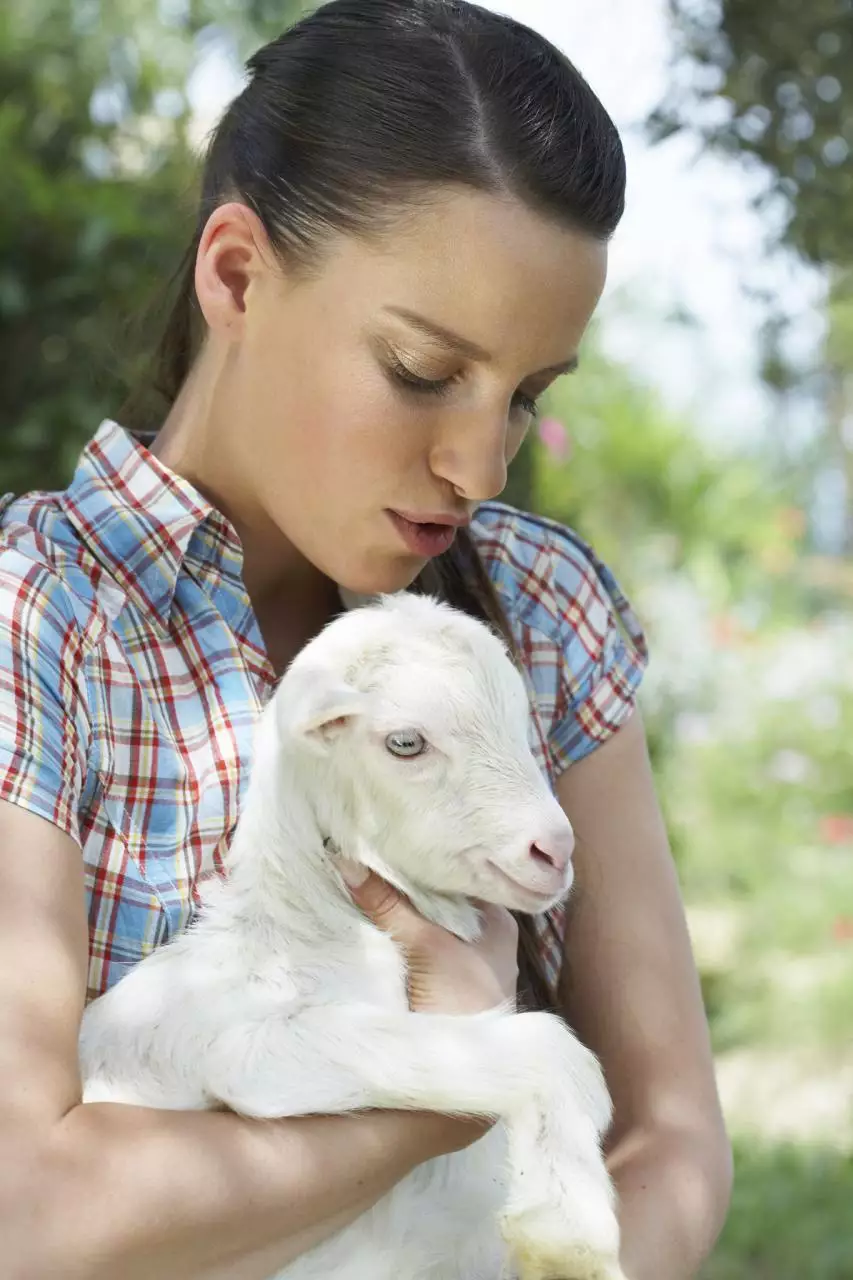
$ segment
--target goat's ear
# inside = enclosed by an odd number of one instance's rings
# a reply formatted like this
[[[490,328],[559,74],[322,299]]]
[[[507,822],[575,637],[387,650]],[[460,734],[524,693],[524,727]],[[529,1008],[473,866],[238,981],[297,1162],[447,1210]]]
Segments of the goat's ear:
[[[328,678],[321,673],[307,673],[299,691],[294,691],[294,696],[284,702],[282,709],[283,727],[288,735],[301,739],[305,739],[319,746],[329,742],[354,718],[366,709],[367,695],[347,684],[330,684]]]

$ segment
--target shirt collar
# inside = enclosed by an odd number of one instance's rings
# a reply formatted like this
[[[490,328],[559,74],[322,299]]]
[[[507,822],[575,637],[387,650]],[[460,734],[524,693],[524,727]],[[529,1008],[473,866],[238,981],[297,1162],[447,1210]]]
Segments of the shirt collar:
[[[62,496],[63,511],[83,541],[131,599],[167,626],[180,572],[192,544],[191,560],[207,567],[220,579],[227,578],[242,585],[242,548],[237,534],[227,518],[207,501],[191,483],[164,465],[146,446],[115,422],[106,419],[80,455],[72,481]]]

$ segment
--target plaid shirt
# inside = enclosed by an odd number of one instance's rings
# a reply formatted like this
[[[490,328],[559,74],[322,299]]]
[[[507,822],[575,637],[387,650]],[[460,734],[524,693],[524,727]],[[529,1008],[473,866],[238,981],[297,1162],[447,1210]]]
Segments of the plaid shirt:
[[[89,999],[105,991],[132,965],[188,923],[202,878],[222,871],[247,779],[253,723],[277,680],[241,579],[241,544],[227,519],[120,426],[106,420],[83,451],[67,491],[6,496],[0,504],[0,797],[40,815],[74,837],[84,860],[90,931]],[[510,619],[525,665],[531,699],[531,743],[552,784],[562,770],[604,741],[628,715],[647,657],[641,629],[609,572],[574,534],[550,521],[489,502],[478,509],[473,534]],[[546,967],[553,981],[559,971],[563,920],[560,910],[537,919]]]

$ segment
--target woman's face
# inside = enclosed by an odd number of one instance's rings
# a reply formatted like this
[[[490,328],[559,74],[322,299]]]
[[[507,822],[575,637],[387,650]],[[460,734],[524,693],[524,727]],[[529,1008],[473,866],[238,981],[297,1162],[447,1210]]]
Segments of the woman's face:
[[[195,280],[211,332],[210,348],[219,351],[205,479],[241,532],[301,556],[332,580],[356,592],[395,591],[411,584],[430,556],[447,548],[450,531],[416,526],[427,517],[467,519],[477,504],[501,494],[509,464],[533,421],[535,402],[561,372],[569,371],[606,279],[606,247],[543,219],[516,202],[463,189],[449,189],[372,244],[350,237],[336,236],[314,278],[294,282],[263,248],[261,223],[239,205],[224,206],[208,223]]]

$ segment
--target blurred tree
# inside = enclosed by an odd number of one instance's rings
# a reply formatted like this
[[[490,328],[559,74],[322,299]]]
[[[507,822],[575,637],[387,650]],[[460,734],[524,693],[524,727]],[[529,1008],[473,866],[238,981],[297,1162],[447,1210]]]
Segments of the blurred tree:
[[[853,257],[853,166],[848,162],[853,144],[853,0],[694,0],[669,0],[676,33],[676,51],[668,95],[649,121],[653,137],[660,139],[683,127],[695,130],[710,144],[764,165],[771,181],[759,200],[765,204],[782,198],[787,212],[782,229],[786,242],[815,263],[848,263]]]
[[[122,386],[115,338],[128,318],[138,313],[156,282],[170,272],[182,232],[180,210],[192,163],[181,132],[185,106],[180,90],[192,48],[163,47],[158,63],[141,55],[139,42],[105,28],[98,5],[50,0],[14,0],[4,8],[0,30],[0,345],[3,352],[0,488],[51,487],[64,482],[82,441],[92,433],[100,415],[115,411]]]
[[[121,6],[98,0],[5,0],[0,13],[0,345],[3,354],[0,378],[0,491],[64,486],[79,450],[103,416],[118,414],[128,384],[140,370],[149,336],[140,319],[175,268],[192,231],[196,160],[187,139],[186,80],[197,53],[195,37],[219,18],[227,23],[247,53],[262,37],[245,23],[245,8],[264,25],[264,37],[276,33],[306,5],[278,0],[273,30],[273,5],[256,2],[239,8],[229,0],[124,0]]]
[[[576,528],[625,579],[628,586],[657,574],[689,571],[709,600],[721,608],[749,590],[768,589],[772,577],[791,568],[801,526],[792,516],[792,494],[761,456],[715,454],[688,423],[668,412],[655,393],[627,370],[606,359],[592,341],[585,344],[582,371],[556,385],[534,441],[537,509]]]
[[[853,548],[853,254],[851,254],[851,266],[834,274],[829,296],[827,336],[824,353],[825,359],[822,375],[825,385],[826,429],[823,453],[825,466],[834,467],[842,478],[846,501],[843,527],[839,532],[839,545],[848,552]]]
[[[763,334],[765,380],[783,396],[796,385],[813,393],[824,425],[819,442],[798,465],[811,468],[815,493],[826,492],[827,483],[846,507],[829,537],[835,551],[853,550],[853,347],[849,340],[850,279],[853,257],[853,0],[668,0],[677,38],[669,92],[648,123],[651,136],[660,140],[683,128],[697,133],[707,143],[742,160],[766,176],[756,203],[767,216],[768,241],[780,243],[828,272],[827,344],[814,366],[793,365],[786,352],[786,336],[792,320],[764,290],[769,316]]]

